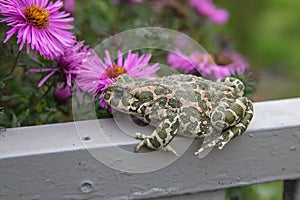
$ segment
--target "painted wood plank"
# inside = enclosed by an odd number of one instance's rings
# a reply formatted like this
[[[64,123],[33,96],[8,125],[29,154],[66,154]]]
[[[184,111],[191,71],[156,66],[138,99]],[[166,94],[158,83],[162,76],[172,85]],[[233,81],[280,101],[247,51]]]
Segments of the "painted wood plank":
[[[213,191],[197,193],[190,194],[186,194],[178,196],[178,195],[171,197],[165,197],[152,199],[155,200],[225,200],[226,196],[225,190],[219,190],[217,191]]]
[[[183,155],[177,159],[167,152],[140,153],[136,154],[131,153],[138,141],[123,133],[112,119],[89,121],[9,129],[5,132],[0,134],[0,199],[130,199],[144,199],[170,197],[176,195],[189,194],[263,182],[288,179],[300,179],[300,98],[294,99],[254,103],[255,112],[253,121],[247,132],[242,136],[235,139],[221,151],[214,149],[204,160],[193,156],[193,152],[200,147],[200,141],[196,140],[189,146],[189,141],[178,137],[173,144]],[[125,171],[135,170],[148,171],[148,173],[130,173]],[[125,125],[122,129],[136,129],[131,125]],[[167,163],[172,162],[161,169],[158,163]],[[127,169],[122,172],[111,167]],[[128,154],[118,154],[120,149]],[[106,164],[102,159],[112,161]],[[147,126],[144,131],[152,131]]]

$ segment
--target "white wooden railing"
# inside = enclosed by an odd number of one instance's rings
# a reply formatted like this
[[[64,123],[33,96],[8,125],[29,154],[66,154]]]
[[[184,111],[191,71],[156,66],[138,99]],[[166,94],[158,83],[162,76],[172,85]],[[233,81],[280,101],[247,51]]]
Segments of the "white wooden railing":
[[[255,111],[254,118],[247,132],[242,136],[235,139],[226,146],[222,151],[214,150],[203,160],[193,156],[193,152],[199,147],[199,141],[194,141],[189,149],[176,161],[162,169],[146,173],[130,173],[113,169],[103,164],[90,153],[87,148],[97,149],[109,157],[111,153],[111,144],[104,140],[96,145],[92,140],[97,137],[95,129],[90,128],[90,121],[8,129],[7,131],[0,134],[0,199],[11,200],[29,200],[36,199],[47,200],[74,199],[78,200],[89,199],[97,200],[106,199],[183,199],[202,199],[225,200],[225,194],[224,189],[232,187],[279,180],[287,180],[286,199],[300,200],[300,98],[284,100],[255,103]],[[132,150],[137,141],[129,137],[125,137],[115,124],[112,119],[99,120],[102,130],[108,134],[111,141],[116,141],[122,148]],[[78,137],[78,125],[86,128],[86,137]],[[172,156],[166,152],[154,152],[156,156],[162,159]],[[112,154],[111,159],[118,163],[122,163],[127,157],[121,157],[115,158]],[[136,162],[132,165],[143,165],[143,163]]]

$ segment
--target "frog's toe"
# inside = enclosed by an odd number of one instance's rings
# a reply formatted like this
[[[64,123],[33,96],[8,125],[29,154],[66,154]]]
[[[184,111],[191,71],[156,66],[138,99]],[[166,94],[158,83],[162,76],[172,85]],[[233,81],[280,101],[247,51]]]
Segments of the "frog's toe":
[[[198,158],[203,158],[207,156],[211,151],[214,147],[216,145],[214,141],[211,142],[206,144],[201,145],[203,146],[195,152],[194,155],[200,157]]]
[[[162,148],[165,152],[166,151],[173,153],[176,157],[179,157],[179,155],[173,147],[169,145],[166,146]]]
[[[135,139],[138,139],[142,140],[148,137],[147,135],[140,133],[136,133],[135,135]]]
[[[217,148],[220,150],[222,150],[227,143],[234,137],[234,134],[231,132],[227,132],[226,136],[225,133],[223,137],[223,135],[221,136],[220,137],[217,143],[216,144]]]
[[[138,145],[135,146],[134,152],[137,153],[145,144],[146,146],[145,142],[146,144],[146,140],[141,141]]]
[[[150,137],[146,135],[141,133],[136,133],[135,136],[136,139],[143,140],[137,145],[136,146],[134,150],[134,152],[138,152],[139,151],[141,147],[146,146],[147,146],[147,139]]]

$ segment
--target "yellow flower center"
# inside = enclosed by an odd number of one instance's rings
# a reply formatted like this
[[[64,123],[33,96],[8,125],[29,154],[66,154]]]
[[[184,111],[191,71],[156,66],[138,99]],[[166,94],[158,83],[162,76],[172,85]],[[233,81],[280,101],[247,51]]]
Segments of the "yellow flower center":
[[[35,4],[32,5],[24,10],[24,12],[27,22],[39,29],[43,29],[48,27],[49,25],[49,19],[50,11],[45,9],[45,7],[43,6],[40,7]]]
[[[111,66],[113,67],[108,67],[105,72],[107,73],[105,74],[109,77],[107,78],[117,78],[119,75],[127,73],[127,70],[123,67],[118,66],[116,65]]]

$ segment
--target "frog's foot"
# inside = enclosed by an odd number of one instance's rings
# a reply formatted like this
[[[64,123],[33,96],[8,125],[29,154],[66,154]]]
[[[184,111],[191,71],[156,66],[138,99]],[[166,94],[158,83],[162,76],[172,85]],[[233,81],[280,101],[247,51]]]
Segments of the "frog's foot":
[[[158,127],[153,132],[150,136],[145,135],[140,133],[137,133],[135,137],[142,140],[137,146],[136,146],[134,151],[137,152],[139,151],[141,147],[145,146],[151,149],[156,150],[163,149],[161,150],[169,151],[175,154],[176,155],[178,155],[174,149],[170,146],[168,145],[177,133],[179,126],[179,117],[175,114],[174,114],[160,123]]]
[[[236,136],[231,129],[228,130],[222,133],[214,139],[205,141],[203,143],[201,146],[201,148],[195,152],[195,155],[198,155],[200,159],[201,158],[204,158],[215,146],[218,147],[219,150],[223,149],[223,148],[232,138]],[[233,128],[234,130],[238,130],[234,127]],[[239,130],[241,130],[240,128]],[[237,125],[238,127],[238,124]]]
[[[179,157],[179,155],[173,147],[169,144],[170,145],[166,145],[168,146],[161,148],[165,151],[167,151],[172,153],[177,157]]]
[[[135,135],[135,139],[139,139],[142,140],[148,137],[150,137],[146,135],[141,133],[136,133]]]
[[[178,157],[179,155],[173,147],[169,144],[167,146],[163,147],[162,148],[163,151],[167,151],[172,153],[176,156]],[[146,135],[141,133],[136,133],[135,136],[136,139],[144,140],[145,139],[149,137],[149,136]],[[135,152],[138,152],[141,147],[144,146],[144,143],[142,142],[138,144],[135,148]]]
[[[199,157],[202,157],[201,153],[202,154],[206,154],[204,153],[215,146],[217,146],[220,150],[233,138],[244,133],[248,126],[253,116],[253,105],[251,101],[246,98],[242,99],[246,109],[245,110],[243,116],[237,123],[232,126],[228,128],[218,136],[213,139],[205,141],[203,143],[200,149],[195,152],[195,155],[199,155]],[[233,108],[238,106],[234,104],[228,109],[232,109],[230,111],[232,114],[235,110]],[[225,121],[226,124],[229,121]],[[241,100],[238,104],[240,105]],[[235,115],[237,115],[236,112]]]
[[[244,116],[235,126],[231,127],[220,135],[216,140],[216,146],[221,150],[231,139],[235,137],[243,134],[246,130],[249,125],[251,120],[253,116],[253,105],[251,101],[247,99],[247,108]]]
[[[199,158],[204,158],[216,145],[220,151],[224,146],[234,137],[238,135],[242,131],[242,127],[240,128],[238,128],[239,124],[236,125],[236,126],[226,131],[220,135],[216,138],[212,140],[204,141],[200,149],[199,149],[193,154],[199,156]],[[235,131],[237,132],[232,132]]]
[[[142,142],[141,142],[137,145],[136,146],[134,150],[134,152],[135,152],[137,153],[140,149],[142,147],[145,145],[147,146],[147,140],[149,140],[149,136],[146,135],[141,133],[136,133],[135,136],[136,139],[143,140]]]
[[[204,147],[203,146],[194,153],[194,155],[200,157],[198,158],[203,158],[212,150],[215,145],[214,143],[211,143],[209,144]]]

